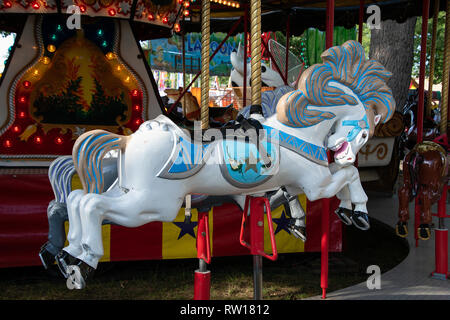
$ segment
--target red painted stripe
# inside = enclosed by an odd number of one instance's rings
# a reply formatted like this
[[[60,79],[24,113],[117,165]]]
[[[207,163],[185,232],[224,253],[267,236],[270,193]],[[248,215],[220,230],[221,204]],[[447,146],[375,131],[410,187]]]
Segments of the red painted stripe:
[[[321,248],[321,222],[322,204],[322,200],[315,201],[307,201],[307,214],[306,218],[307,240],[305,243],[305,252],[320,252]],[[342,250],[342,226],[340,220],[334,213],[340,201],[335,197],[330,199],[330,227],[329,252],[338,252]]]
[[[110,253],[111,261],[143,260],[162,259],[162,222],[152,222],[140,227],[134,228],[129,228],[121,226],[113,225],[111,227]]]
[[[16,175],[0,175],[0,267],[27,266],[40,265],[40,260],[38,254],[40,248],[47,240],[48,225],[46,212],[48,204],[53,197],[47,174],[18,174]]]
[[[218,207],[214,207],[213,212],[213,256],[232,256],[249,254],[249,250],[241,245],[239,239],[242,215],[242,212],[238,206],[234,204],[225,204]]]

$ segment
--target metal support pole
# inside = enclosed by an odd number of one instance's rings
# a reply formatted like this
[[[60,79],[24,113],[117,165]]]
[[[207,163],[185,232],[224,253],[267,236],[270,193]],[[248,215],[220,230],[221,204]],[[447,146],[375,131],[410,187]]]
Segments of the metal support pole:
[[[290,13],[289,11],[286,23],[286,47],[285,66],[285,75],[284,82],[285,80],[285,85],[288,85],[288,79],[289,61],[289,57],[290,39]]]
[[[209,129],[209,75],[210,41],[210,0],[202,0],[201,29],[201,57],[202,61],[201,66],[201,129]]]
[[[424,96],[425,74],[426,59],[427,45],[427,37],[429,10],[430,4],[430,0],[423,0],[422,15],[422,22],[421,45],[420,67],[419,76],[419,90],[417,118],[417,143],[423,142],[423,127],[424,105]]]
[[[247,66],[248,45],[248,18],[249,20],[248,13],[248,8],[249,7],[245,6],[244,13],[244,67],[243,74],[244,72],[243,91],[243,101],[242,105],[244,108],[247,104],[247,71],[248,73]]]
[[[223,45],[228,39],[231,35],[236,29],[239,25],[242,19],[242,18],[237,21],[236,22],[230,30],[227,35],[222,41],[210,57],[208,61],[211,61],[223,46]],[[197,73],[193,79],[191,79],[190,84],[186,87],[182,93],[171,107],[168,109],[167,114],[171,114],[170,113],[176,105],[186,93],[198,78],[201,74],[201,71]],[[191,69],[192,67],[192,57],[191,59]]]
[[[428,21],[430,0],[423,0],[422,15],[422,22],[421,45],[420,65],[419,78],[419,95],[418,99],[417,122],[417,143],[423,142],[423,129],[424,107],[424,96],[425,74],[426,57],[427,47],[427,39]],[[415,200],[415,237],[416,247],[418,247],[418,228],[420,216],[419,196],[417,196]]]
[[[250,0],[250,14],[251,26],[250,24],[251,32],[250,36],[251,42],[251,101],[252,105],[261,105],[261,0]]]
[[[363,31],[364,15],[364,0],[360,0],[359,15],[358,33],[358,42],[362,44]]]
[[[182,79],[183,83],[183,90],[185,89],[186,83],[185,78],[186,72],[185,53],[185,36],[184,29],[181,36],[182,44],[182,69],[183,75]],[[183,106],[186,106],[185,94],[184,96],[183,94]],[[187,110],[183,109],[183,116],[186,117],[187,112],[185,111]]]
[[[441,118],[440,131],[441,135],[447,134],[448,114],[448,107],[450,103],[449,95],[450,85],[449,87],[450,75],[450,0],[447,0],[446,17],[445,37],[444,60],[444,65],[442,87],[441,114]]]
[[[254,291],[254,300],[262,300],[263,277],[262,272],[262,265],[263,261],[262,260],[262,256],[258,255],[253,255],[253,271]]]
[[[433,91],[434,76],[435,62],[436,44],[437,34],[437,26],[439,11],[439,0],[435,0],[434,5],[433,21],[432,32],[432,39],[430,53],[430,65],[429,82],[427,98],[427,104],[425,110],[426,116],[429,117],[431,116],[431,111]]]
[[[264,212],[263,201],[260,201],[261,198],[254,198],[252,197],[249,204],[250,208],[250,242],[252,247],[253,263],[254,294],[254,300],[262,300],[262,283],[263,279],[262,272],[262,257],[259,253],[264,250]]]
[[[321,278],[322,298],[325,299],[326,297],[326,290],[328,286],[328,260],[329,240],[330,224],[329,226],[330,210],[330,199],[322,199],[322,213],[321,217],[322,221],[321,253]],[[334,16],[335,0],[327,0],[326,18],[326,49],[332,47],[333,43],[334,20]],[[328,151],[328,161],[331,161],[330,153]]]
[[[439,224],[437,229],[435,229],[435,271],[431,274],[433,278],[438,279],[445,280],[449,277],[448,268],[448,230],[445,226],[446,209],[447,191],[447,185],[444,185],[443,192],[440,199],[438,203],[438,210]]]

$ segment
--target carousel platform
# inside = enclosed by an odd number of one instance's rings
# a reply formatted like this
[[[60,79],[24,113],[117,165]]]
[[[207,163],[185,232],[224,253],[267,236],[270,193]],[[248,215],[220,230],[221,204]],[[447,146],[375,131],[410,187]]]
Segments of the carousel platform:
[[[413,228],[413,218],[409,223],[409,233],[408,237],[409,253],[407,257],[398,265],[392,269],[386,272],[381,269],[381,289],[375,289],[369,290],[365,282],[343,289],[327,293],[327,300],[450,300],[450,279],[444,280],[433,279],[430,275],[435,269],[435,243],[434,232],[432,232],[432,238],[427,241],[419,241],[419,245],[416,249],[415,244]],[[372,194],[368,194],[369,198],[368,205],[369,214],[372,219],[376,219],[392,227],[392,233],[397,221],[398,200],[397,196],[389,197]],[[433,216],[433,222],[436,227],[438,224],[438,218]],[[410,213],[414,212],[413,202],[410,205]],[[322,296],[316,296],[308,299],[319,300]],[[450,221],[446,220],[446,227],[450,228]],[[435,205],[433,212],[438,211]],[[449,203],[447,204],[447,211],[450,207]]]

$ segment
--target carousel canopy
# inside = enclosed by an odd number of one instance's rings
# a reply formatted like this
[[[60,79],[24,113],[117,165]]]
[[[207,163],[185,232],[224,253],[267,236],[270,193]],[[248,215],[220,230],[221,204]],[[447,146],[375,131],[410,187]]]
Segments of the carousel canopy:
[[[67,8],[71,5],[77,5],[84,20],[98,17],[129,20],[132,24],[135,35],[139,40],[170,37],[175,24],[184,14],[184,2],[190,2],[188,15],[182,24],[182,31],[187,32],[200,32],[201,0],[1,0],[0,5],[0,30],[12,32],[21,32],[27,15],[34,14],[67,14]],[[306,28],[313,27],[324,31],[326,18],[326,0],[262,0],[262,31],[285,31],[287,14],[290,13],[290,35],[301,35]],[[211,7],[211,32],[228,32],[238,18],[244,15],[244,11],[250,1],[233,0],[227,1],[212,0]],[[364,0],[365,9],[374,3],[380,7],[382,20],[392,19],[401,22],[412,16],[420,16],[422,12],[422,0]],[[350,28],[358,23],[360,0],[335,0],[335,25]],[[234,34],[243,32],[243,23],[235,29]],[[445,10],[446,0],[440,0],[440,9]],[[430,15],[432,14],[434,1],[431,1]],[[223,5],[223,1],[234,5]],[[369,15],[365,12],[365,22]]]
[[[312,27],[325,30],[327,0],[261,0],[262,12],[262,31],[285,31],[286,27],[287,14],[290,14],[290,35],[301,35],[305,29]],[[381,10],[381,19],[386,20],[390,19],[402,23],[409,17],[422,15],[422,1],[416,0],[378,0],[364,0],[364,22],[370,16],[365,12],[368,6],[375,4],[379,6]],[[240,16],[244,15],[244,10],[249,1],[233,1],[240,4],[238,8],[230,6],[219,4],[218,1],[211,3],[211,30],[215,32],[228,32]],[[353,27],[358,24],[359,18],[360,0],[335,0],[335,26],[343,26],[347,28]],[[191,6],[191,14],[190,21],[183,21],[182,28],[187,32],[200,32],[200,27],[201,0],[196,0],[195,5]],[[445,10],[446,6],[446,0],[440,0],[440,10]],[[235,33],[243,32],[243,23],[235,29]],[[430,17],[433,12],[434,1],[430,1]]]

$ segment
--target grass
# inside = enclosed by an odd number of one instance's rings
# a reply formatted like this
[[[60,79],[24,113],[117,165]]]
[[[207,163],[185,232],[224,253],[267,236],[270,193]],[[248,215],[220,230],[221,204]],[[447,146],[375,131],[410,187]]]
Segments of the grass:
[[[0,269],[0,299],[113,299],[154,299],[167,300],[184,299],[189,300],[193,298],[194,270],[198,268],[198,261],[194,259],[170,260],[102,263],[94,276],[88,283],[84,290],[68,290],[64,279],[55,274],[51,275],[40,267],[32,267]],[[366,268],[373,263],[380,266],[382,272],[386,272],[404,259],[408,253],[408,248],[403,240],[395,236],[391,228],[372,219],[370,231],[361,231],[353,227],[344,227],[344,250],[340,253],[329,253],[329,292],[362,282],[367,279]],[[268,299],[296,300],[321,294],[320,281],[320,253],[297,253],[293,254],[281,254],[276,262],[263,259],[263,298]],[[241,256],[239,257],[223,257],[213,258],[209,268],[212,272],[211,281],[211,300],[232,300],[253,299],[252,256]]]

